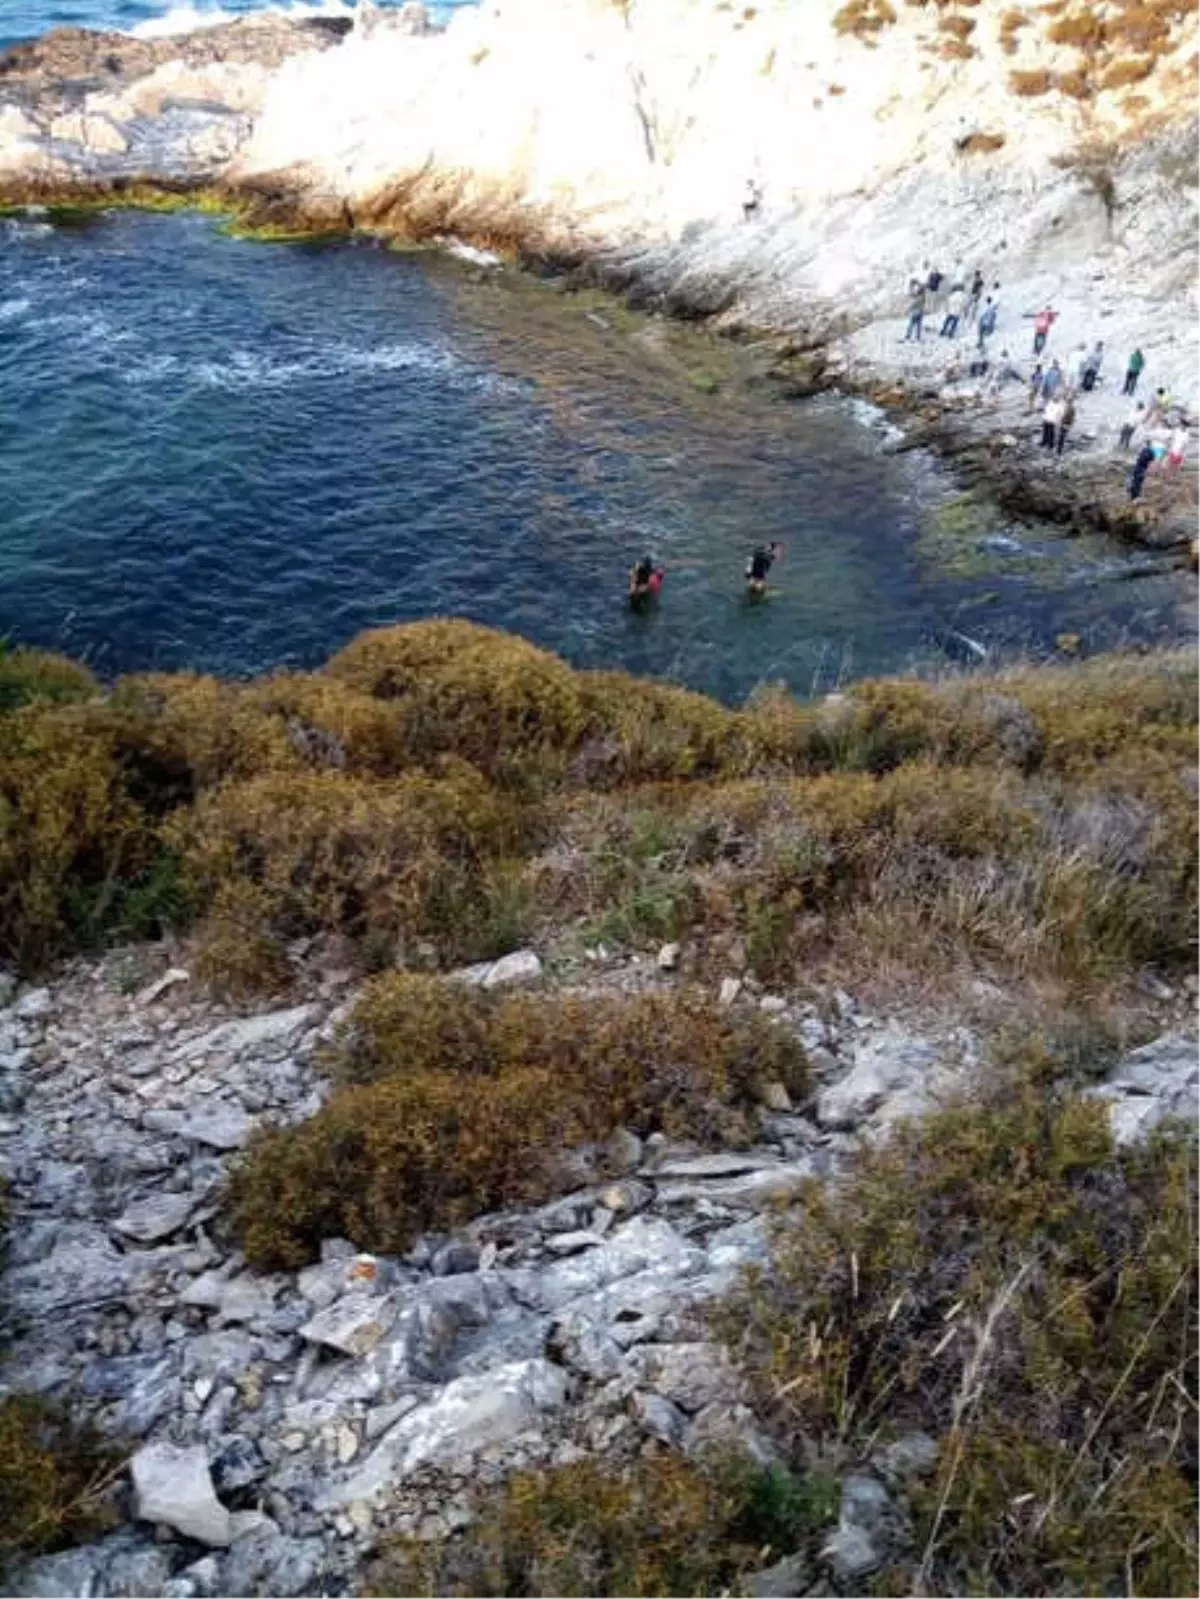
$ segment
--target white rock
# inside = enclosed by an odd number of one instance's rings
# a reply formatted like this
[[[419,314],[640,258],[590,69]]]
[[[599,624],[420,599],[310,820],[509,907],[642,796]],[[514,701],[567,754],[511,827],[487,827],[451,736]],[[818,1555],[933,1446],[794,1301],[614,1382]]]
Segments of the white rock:
[[[14,1008],[14,1012],[18,1019],[25,1021],[45,1019],[53,1010],[53,998],[49,989],[44,987],[27,991],[17,1002]]]
[[[134,1003],[139,1006],[145,1006],[152,1003],[172,987],[189,980],[190,975],[187,970],[179,967],[172,967],[158,978],[147,985],[135,996]]]
[[[678,967],[681,955],[681,947],[679,943],[666,943],[659,949],[656,961],[658,968],[665,972],[674,972]]]
[[[536,981],[541,977],[543,968],[540,958],[532,950],[521,950],[505,956],[495,962],[484,979],[482,986],[488,990]]]
[[[759,1001],[759,1008],[764,1014],[777,1015],[787,1011],[787,1001],[783,997],[774,995],[763,995]]]
[[[169,1527],[185,1536],[214,1547],[226,1547],[232,1542],[234,1532],[229,1512],[218,1501],[213,1487],[205,1448],[201,1445],[182,1447],[163,1442],[146,1445],[133,1456],[131,1470],[135,1492],[135,1513],[138,1519]]]
[[[311,1004],[225,1022],[190,1043],[186,1048],[187,1055],[215,1053],[240,1054],[250,1049],[289,1041],[319,1018],[321,1007]]]
[[[180,1121],[179,1135],[223,1151],[229,1151],[244,1147],[256,1123],[240,1106],[218,1102],[199,1107],[184,1114]]]
[[[890,1094],[901,1089],[919,1088],[938,1061],[938,1049],[926,1040],[894,1028],[856,1048],[853,1065],[848,1074],[822,1091],[817,1100],[817,1118],[821,1126],[832,1129],[853,1128],[879,1107]]]
[[[544,1424],[545,1418],[562,1408],[570,1390],[566,1372],[544,1359],[527,1359],[500,1366],[482,1376],[461,1377],[450,1383],[434,1398],[397,1422],[350,1480],[329,1489],[317,1503],[320,1510],[337,1510],[378,1499],[422,1468],[438,1468],[457,1473],[466,1470],[470,1458],[480,1450],[500,1448],[521,1433]]]
[[[742,981],[734,977],[727,977],[721,981],[718,998],[719,1005],[727,1008],[735,1002],[742,990]]]

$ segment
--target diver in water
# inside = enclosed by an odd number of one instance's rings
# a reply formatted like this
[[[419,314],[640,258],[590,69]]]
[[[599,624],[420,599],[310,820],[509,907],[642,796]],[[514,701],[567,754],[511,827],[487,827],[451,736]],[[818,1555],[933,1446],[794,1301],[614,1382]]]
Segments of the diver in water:
[[[647,553],[631,570],[629,578],[629,599],[632,604],[642,603],[657,597],[661,589],[665,574],[662,568],[656,567],[651,556]]]
[[[767,579],[771,566],[782,556],[783,546],[777,542],[772,542],[764,546],[756,547],[748,561],[746,571],[747,592],[750,597],[761,598],[766,594]]]

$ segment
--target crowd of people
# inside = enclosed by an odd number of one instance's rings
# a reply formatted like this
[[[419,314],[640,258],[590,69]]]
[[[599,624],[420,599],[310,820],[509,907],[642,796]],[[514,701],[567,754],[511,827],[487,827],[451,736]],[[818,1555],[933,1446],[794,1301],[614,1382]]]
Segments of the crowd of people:
[[[985,274],[978,268],[968,277],[960,261],[949,275],[927,262],[909,279],[906,329],[902,342],[924,342],[927,318],[940,319],[936,337],[955,343],[963,332],[974,331],[974,345],[965,375],[983,381],[990,394],[1009,383],[1028,384],[1029,410],[1040,412],[1040,448],[1060,457],[1077,419],[1082,396],[1094,393],[1101,384],[1106,355],[1104,340],[1080,344],[1069,356],[1059,357],[1048,348],[1059,313],[1049,302],[1021,316],[1033,322],[1032,371],[1026,377],[1005,347],[994,360],[988,349],[999,319],[1000,283],[993,282],[987,294]],[[1116,435],[1115,446],[1121,453],[1137,449],[1128,485],[1129,498],[1140,499],[1148,472],[1157,462],[1165,462],[1165,471],[1176,472],[1182,466],[1188,438],[1187,417],[1162,385],[1148,402],[1135,399],[1147,362],[1143,350],[1136,348],[1126,361],[1121,395],[1135,401]],[[945,376],[952,381],[961,374],[961,361],[952,358]]]

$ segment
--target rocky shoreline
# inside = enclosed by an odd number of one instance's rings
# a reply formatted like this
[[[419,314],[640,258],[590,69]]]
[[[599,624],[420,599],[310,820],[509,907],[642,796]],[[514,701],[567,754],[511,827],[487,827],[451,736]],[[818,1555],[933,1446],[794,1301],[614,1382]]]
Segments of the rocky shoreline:
[[[1188,170],[1193,126],[1184,110],[1106,156],[1104,197],[1091,162],[1057,155],[1035,178],[1023,167],[992,171],[930,156],[928,174],[886,174],[861,191],[809,195],[801,171],[748,222],[720,215],[727,202],[691,199],[693,221],[672,218],[683,200],[667,187],[665,129],[683,106],[651,86],[657,51],[687,23],[728,26],[695,6],[657,24],[631,8],[621,36],[597,7],[543,41],[568,71],[603,72],[634,87],[629,103],[602,102],[622,138],[629,118],[645,129],[642,153],[613,146],[614,178],[551,179],[493,164],[471,173],[451,152],[450,125],[469,114],[470,64],[504,55],[493,113],[502,124],[534,20],[516,5],[433,29],[419,4],[382,14],[363,6],[354,24],[252,17],[172,38],[143,40],[64,29],[0,55],[0,205],[199,204],[233,209],[238,228],[272,237],[359,231],[414,242],[454,237],[575,285],[597,285],[637,306],[765,346],[771,378],[789,398],[835,389],[888,406],[915,445],[934,449],[1011,510],[1173,552],[1186,549],[1196,530],[1195,472],[1156,481],[1136,506],[1126,496],[1127,463],[1113,447],[1125,410],[1114,369],[1081,405],[1078,429],[1063,460],[1048,460],[1036,449],[1022,385],[996,396],[946,370],[957,347],[934,337],[911,349],[900,344],[905,273],[917,269],[916,252],[968,260],[1003,278],[995,353],[1009,344],[1020,371],[1030,367],[1022,318],[1034,301],[1061,303],[1069,343],[1105,331],[1114,367],[1137,342],[1149,351],[1148,387],[1164,380],[1186,413],[1196,416],[1186,323],[1196,291],[1187,242],[1196,193]],[[539,76],[509,135],[547,120],[565,113]],[[1080,135],[1064,111],[1046,146],[1069,151]],[[703,99],[673,137],[686,155],[688,128],[715,112]],[[984,221],[956,234],[953,216],[967,207]],[[412,96],[411,117],[396,122],[392,80],[396,97]],[[931,128],[951,115],[937,99],[927,111]],[[918,232],[902,232],[914,208],[926,221]],[[697,42],[697,72],[715,70]],[[340,104],[361,94],[362,111]],[[847,255],[846,233],[862,235]],[[604,130],[578,130],[586,143]]]
[[[606,1149],[579,1153],[578,1189],[539,1210],[484,1216],[454,1235],[422,1238],[405,1258],[363,1255],[352,1240],[326,1239],[319,1262],[298,1272],[253,1273],[227,1237],[215,1203],[225,1166],[261,1121],[296,1121],[314,1112],[327,1090],[319,1057],[356,992],[348,973],[312,961],[285,1007],[244,1015],[211,1000],[158,947],[77,961],[47,987],[19,989],[0,1013],[0,1152],[11,1198],[11,1242],[0,1290],[9,1320],[5,1386],[46,1395],[80,1392],[111,1431],[134,1439],[124,1507],[132,1518],[98,1542],[34,1561],[13,1577],[8,1593],[191,1596],[352,1592],[365,1558],[392,1532],[439,1540],[470,1520],[470,1491],[519,1467],[599,1458],[618,1464],[660,1445],[692,1457],[731,1441],[766,1463],[775,1458],[736,1373],[703,1321],[703,1311],[766,1257],[770,1208],[812,1176],[832,1176],[846,1151],[969,1084],[987,1039],[975,1028],[870,1014],[841,990],[801,1003],[731,976],[721,985],[721,1004],[756,1007],[804,1041],[817,1085],[812,1103],[797,1107],[767,1084],[754,1147],[717,1153],[620,1132]],[[1120,1063],[1104,1088],[1118,1140],[1140,1137],[1167,1114],[1195,1114],[1196,1051],[1186,998],[1161,1007],[1167,1032]],[[550,982],[625,993],[673,984],[678,952],[665,948],[658,961],[606,961],[553,979],[530,950],[459,977],[491,986]],[[864,1554],[858,1502],[866,1491],[886,1506],[891,1470],[882,1455],[843,1482],[842,1518],[812,1592],[851,1591]]]

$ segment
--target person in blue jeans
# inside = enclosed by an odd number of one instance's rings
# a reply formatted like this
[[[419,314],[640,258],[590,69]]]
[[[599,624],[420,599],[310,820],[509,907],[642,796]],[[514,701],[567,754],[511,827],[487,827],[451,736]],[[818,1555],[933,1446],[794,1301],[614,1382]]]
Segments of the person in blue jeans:
[[[1153,447],[1148,443],[1143,446],[1135,460],[1129,483],[1129,497],[1132,502],[1140,498],[1147,473],[1155,458],[1155,452]]]
[[[926,287],[915,278],[910,281],[909,292],[909,316],[904,342],[921,342],[926,302]]]
[[[984,351],[986,339],[992,335],[996,329],[997,315],[997,309],[993,300],[989,295],[979,317],[978,328],[978,348]]]

